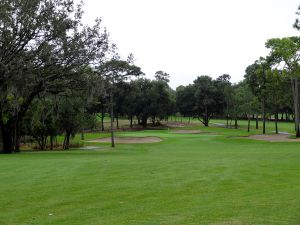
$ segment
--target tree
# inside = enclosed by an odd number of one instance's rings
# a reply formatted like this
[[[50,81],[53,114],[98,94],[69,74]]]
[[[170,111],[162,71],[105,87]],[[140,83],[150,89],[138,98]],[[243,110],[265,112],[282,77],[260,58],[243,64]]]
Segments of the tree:
[[[149,118],[150,114],[151,97],[151,93],[150,91],[152,86],[151,81],[150,79],[140,78],[131,82],[134,86],[134,88],[136,95],[136,99],[135,97],[136,103],[135,114],[137,117],[139,125],[141,125],[145,128],[147,125],[147,119]]]
[[[118,57],[110,60],[104,63],[97,68],[98,72],[100,76],[104,76],[107,80],[110,86],[109,89],[110,89],[109,94],[110,92],[110,106],[111,128],[111,146],[115,148],[114,135],[114,129],[113,125],[114,113],[114,99],[113,95],[114,85],[117,82],[121,82],[127,79],[128,77],[133,76],[138,76],[143,75],[141,68],[134,65],[131,62],[118,59]]]
[[[117,125],[117,129],[119,129],[119,116],[124,115],[126,106],[125,107],[126,97],[129,93],[129,83],[122,81],[120,81],[114,85],[113,93],[114,99],[114,104],[113,102],[114,108],[114,114],[116,119]]]
[[[218,90],[220,90],[222,95],[219,96],[221,101],[223,105],[222,109],[227,111],[222,113],[223,115],[226,114],[226,126],[228,129],[228,124],[230,107],[233,107],[232,102],[233,98],[232,91],[232,86],[230,81],[231,77],[231,76],[227,74],[223,74],[216,79],[216,83]]]
[[[170,79],[169,81],[170,76],[169,74],[163,71],[157,71],[155,74],[155,79],[159,81],[163,81],[164,82],[169,83]]]
[[[176,101],[177,109],[179,110],[180,114],[184,116],[184,117],[188,116],[189,118],[193,116],[193,109],[195,105],[195,88],[193,85],[190,85],[186,86],[179,86],[176,90]]]
[[[155,80],[151,82],[150,95],[149,94],[150,99],[149,112],[150,115],[152,120],[152,124],[155,125],[156,119],[160,120],[167,117],[169,114],[171,106],[171,98],[170,93],[168,89],[169,88],[167,84],[164,80]]]
[[[99,118],[101,119],[101,131],[103,132],[105,128],[104,127],[104,119],[107,111],[107,107],[109,103],[109,90],[107,90],[108,85],[108,81],[103,77],[98,75],[96,71],[93,69],[91,69],[89,74],[91,74],[89,81],[90,85],[89,89],[90,97],[90,103],[88,109],[88,110],[90,114],[94,114]]]
[[[220,90],[218,90],[216,84],[212,79],[211,77],[207,76],[199,76],[194,82],[196,103],[194,107],[195,111],[196,114],[199,120],[206,126],[208,126],[210,120],[214,113],[218,113],[218,112],[222,111],[222,105],[219,100]]]
[[[250,128],[251,116],[253,113],[255,109],[255,103],[256,105],[255,97],[252,92],[251,89],[248,84],[244,81],[243,81],[234,86],[236,87],[234,89],[235,108],[236,114],[240,114],[242,116],[246,116],[248,121],[248,129],[247,127],[248,132],[250,132]]]
[[[282,65],[282,73],[287,75],[290,79],[292,90],[293,95],[294,111],[294,119],[295,123],[296,137],[300,137],[299,116],[299,84],[300,68],[299,64],[300,52],[300,37],[288,37],[286,38],[281,38],[271,39],[267,41],[266,46],[268,48],[271,50],[269,57],[272,59],[273,65]]]
[[[89,122],[95,124],[96,121],[86,110],[87,105],[85,97],[71,91],[60,97],[58,104],[58,123],[61,130],[65,135],[63,145],[63,149],[69,149],[70,143],[70,139],[74,137],[77,132],[81,130],[84,126],[88,126]]]
[[[82,26],[82,14],[81,5],[75,7],[72,0],[51,0],[47,1],[39,0],[26,1],[18,0],[5,0],[0,2],[0,105],[0,125],[2,133],[4,152],[9,153],[19,150],[20,130],[20,122],[23,118],[35,97],[40,93],[45,91],[49,93],[58,93],[62,91],[67,87],[72,89],[82,87],[81,76],[86,67],[91,63],[100,63],[109,48],[108,40],[108,36],[105,30],[100,27],[101,21],[98,19],[93,27]]]
[[[127,115],[130,122],[130,128],[133,128],[133,118],[136,114],[138,101],[138,95],[137,93],[138,91],[134,81],[131,81],[128,85],[126,89],[125,99],[124,100],[123,105],[124,113]]]
[[[278,133],[278,115],[280,108],[288,107],[290,101],[286,101],[287,91],[289,89],[287,85],[286,78],[282,73],[283,72],[277,69],[270,69],[267,73],[267,81],[268,79],[267,88],[268,92],[269,92],[267,101],[270,108],[274,114],[275,118],[275,131],[277,135]]]
[[[134,115],[137,117],[139,125],[143,126],[143,128],[147,128],[147,124],[149,117],[152,121],[152,124],[155,125],[159,123],[162,119],[166,119],[170,114],[174,112],[175,104],[175,94],[168,85],[166,81],[160,80],[152,80],[143,78],[139,78],[139,79],[131,81],[129,85],[129,89],[126,96],[128,97],[125,101],[125,111],[130,118]]]
[[[81,131],[81,139],[84,140],[84,129],[91,129],[95,128],[96,118],[91,106],[93,102],[93,96],[91,96],[97,88],[93,83],[95,75],[91,70],[87,70],[85,74],[86,87],[81,90],[67,89],[63,92],[54,95],[46,92],[40,93],[37,98],[35,98],[22,122],[21,121],[22,134],[32,136],[37,141],[39,148],[43,150],[46,149],[49,142],[49,136],[50,138],[50,149],[53,149],[53,139],[59,134],[64,134],[65,138],[63,146],[64,149],[69,149],[70,138],[74,136],[77,132]]]
[[[50,97],[52,96],[39,95],[39,98],[36,98],[31,105],[26,115],[22,121],[21,126],[21,131],[28,135],[32,136],[38,144],[38,145],[41,150],[45,150],[47,147],[48,139],[50,136],[50,149],[53,150],[53,139],[59,132],[58,118],[57,115],[58,115],[55,98]]]
[[[298,18],[297,17],[294,24],[294,28],[298,30],[300,30],[300,19]],[[296,13],[299,17],[300,15],[300,4],[298,7],[298,11]]]
[[[245,76],[244,76],[251,89],[253,94],[258,97],[258,98],[261,103],[263,123],[263,134],[267,133],[266,132],[266,101],[268,92],[267,87],[268,87],[267,82],[267,72],[270,68],[269,63],[265,58],[260,57],[260,59],[256,61],[255,62],[255,63],[247,67]]]

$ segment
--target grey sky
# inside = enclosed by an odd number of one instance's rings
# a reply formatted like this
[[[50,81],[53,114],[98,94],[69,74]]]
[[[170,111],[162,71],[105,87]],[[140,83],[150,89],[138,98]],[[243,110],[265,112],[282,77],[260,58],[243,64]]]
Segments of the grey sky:
[[[118,46],[121,56],[126,57],[130,53],[134,53],[136,64],[142,68],[148,78],[152,78],[156,70],[164,70],[171,75],[170,85],[174,88],[180,85],[186,85],[193,82],[198,75],[209,75],[213,77],[226,73],[231,75],[234,82],[242,80],[246,66],[254,62],[260,56],[264,56],[268,53],[264,46],[266,40],[270,38],[297,35],[300,33],[291,27],[296,17],[295,13],[300,2],[300,0],[177,0],[85,0],[85,14],[84,21],[91,24],[96,17],[101,17],[110,34],[112,39]]]

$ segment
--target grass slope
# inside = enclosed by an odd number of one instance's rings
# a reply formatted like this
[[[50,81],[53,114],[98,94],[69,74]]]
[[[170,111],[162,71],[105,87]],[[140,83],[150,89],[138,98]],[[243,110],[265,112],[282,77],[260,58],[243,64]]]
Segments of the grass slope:
[[[167,131],[147,131],[118,133],[119,136],[158,136],[164,139],[162,143],[126,145],[117,145],[116,150],[111,150],[108,144],[98,144],[99,151],[33,152],[9,155],[0,155],[0,224],[16,225],[27,224],[60,224],[135,225],[182,224],[186,225],[207,224],[276,224],[280,225],[291,224],[300,224],[300,143],[267,143],[269,142],[227,138],[231,136],[248,134],[243,130],[216,128],[200,128],[205,131],[218,132],[219,135],[201,134],[172,134]]]

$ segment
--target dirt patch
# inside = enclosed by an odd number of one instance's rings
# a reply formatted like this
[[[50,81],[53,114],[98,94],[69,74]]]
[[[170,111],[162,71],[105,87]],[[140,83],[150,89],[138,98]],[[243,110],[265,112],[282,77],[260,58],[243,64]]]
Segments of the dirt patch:
[[[199,130],[175,130],[171,131],[171,133],[180,134],[196,134],[205,133],[203,131]]]
[[[289,138],[290,136],[290,134],[268,134],[264,135],[252,135],[248,137],[247,138],[247,139],[258,140],[262,140],[272,142],[300,142],[300,139],[293,139]]]
[[[115,142],[118,143],[152,143],[161,142],[162,140],[161,138],[157,137],[115,137]],[[111,138],[110,137],[108,138],[103,138],[95,139],[87,142],[96,143],[109,143],[111,142]]]

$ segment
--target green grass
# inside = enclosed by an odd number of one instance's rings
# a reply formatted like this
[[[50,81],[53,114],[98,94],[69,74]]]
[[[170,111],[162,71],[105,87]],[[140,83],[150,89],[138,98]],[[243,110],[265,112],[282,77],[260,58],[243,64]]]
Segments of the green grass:
[[[295,133],[294,124],[293,122],[280,122],[282,121],[278,122],[278,130],[284,132]],[[266,124],[266,132],[269,133],[274,133],[275,129],[275,122],[273,121],[267,121]],[[240,129],[244,129],[245,130],[247,129],[248,121],[246,120],[238,120],[238,124]],[[226,120],[212,120],[209,122],[214,123],[219,123],[226,124]],[[253,119],[250,124],[251,130],[255,130],[255,122]],[[261,130],[263,125],[262,121],[259,121],[259,129]],[[232,126],[234,126],[234,121],[232,121]]]
[[[263,225],[267,224],[288,225],[292,224],[296,225],[300,224],[300,143],[272,143],[261,141],[228,138],[228,136],[241,136],[249,134],[244,130],[227,129],[217,127],[199,128],[214,134],[173,134],[166,130],[158,131],[118,132],[117,136],[160,136],[164,141],[160,143],[146,144],[117,145],[116,149],[111,150],[108,144],[93,144],[99,146],[99,150],[87,151],[77,150],[61,152],[31,152],[9,155],[0,155],[0,223],[5,225],[38,224],[141,225],[169,225],[224,224],[228,225],[253,224]],[[86,138],[94,138],[100,135],[90,134]],[[253,129],[252,133],[260,132]]]

